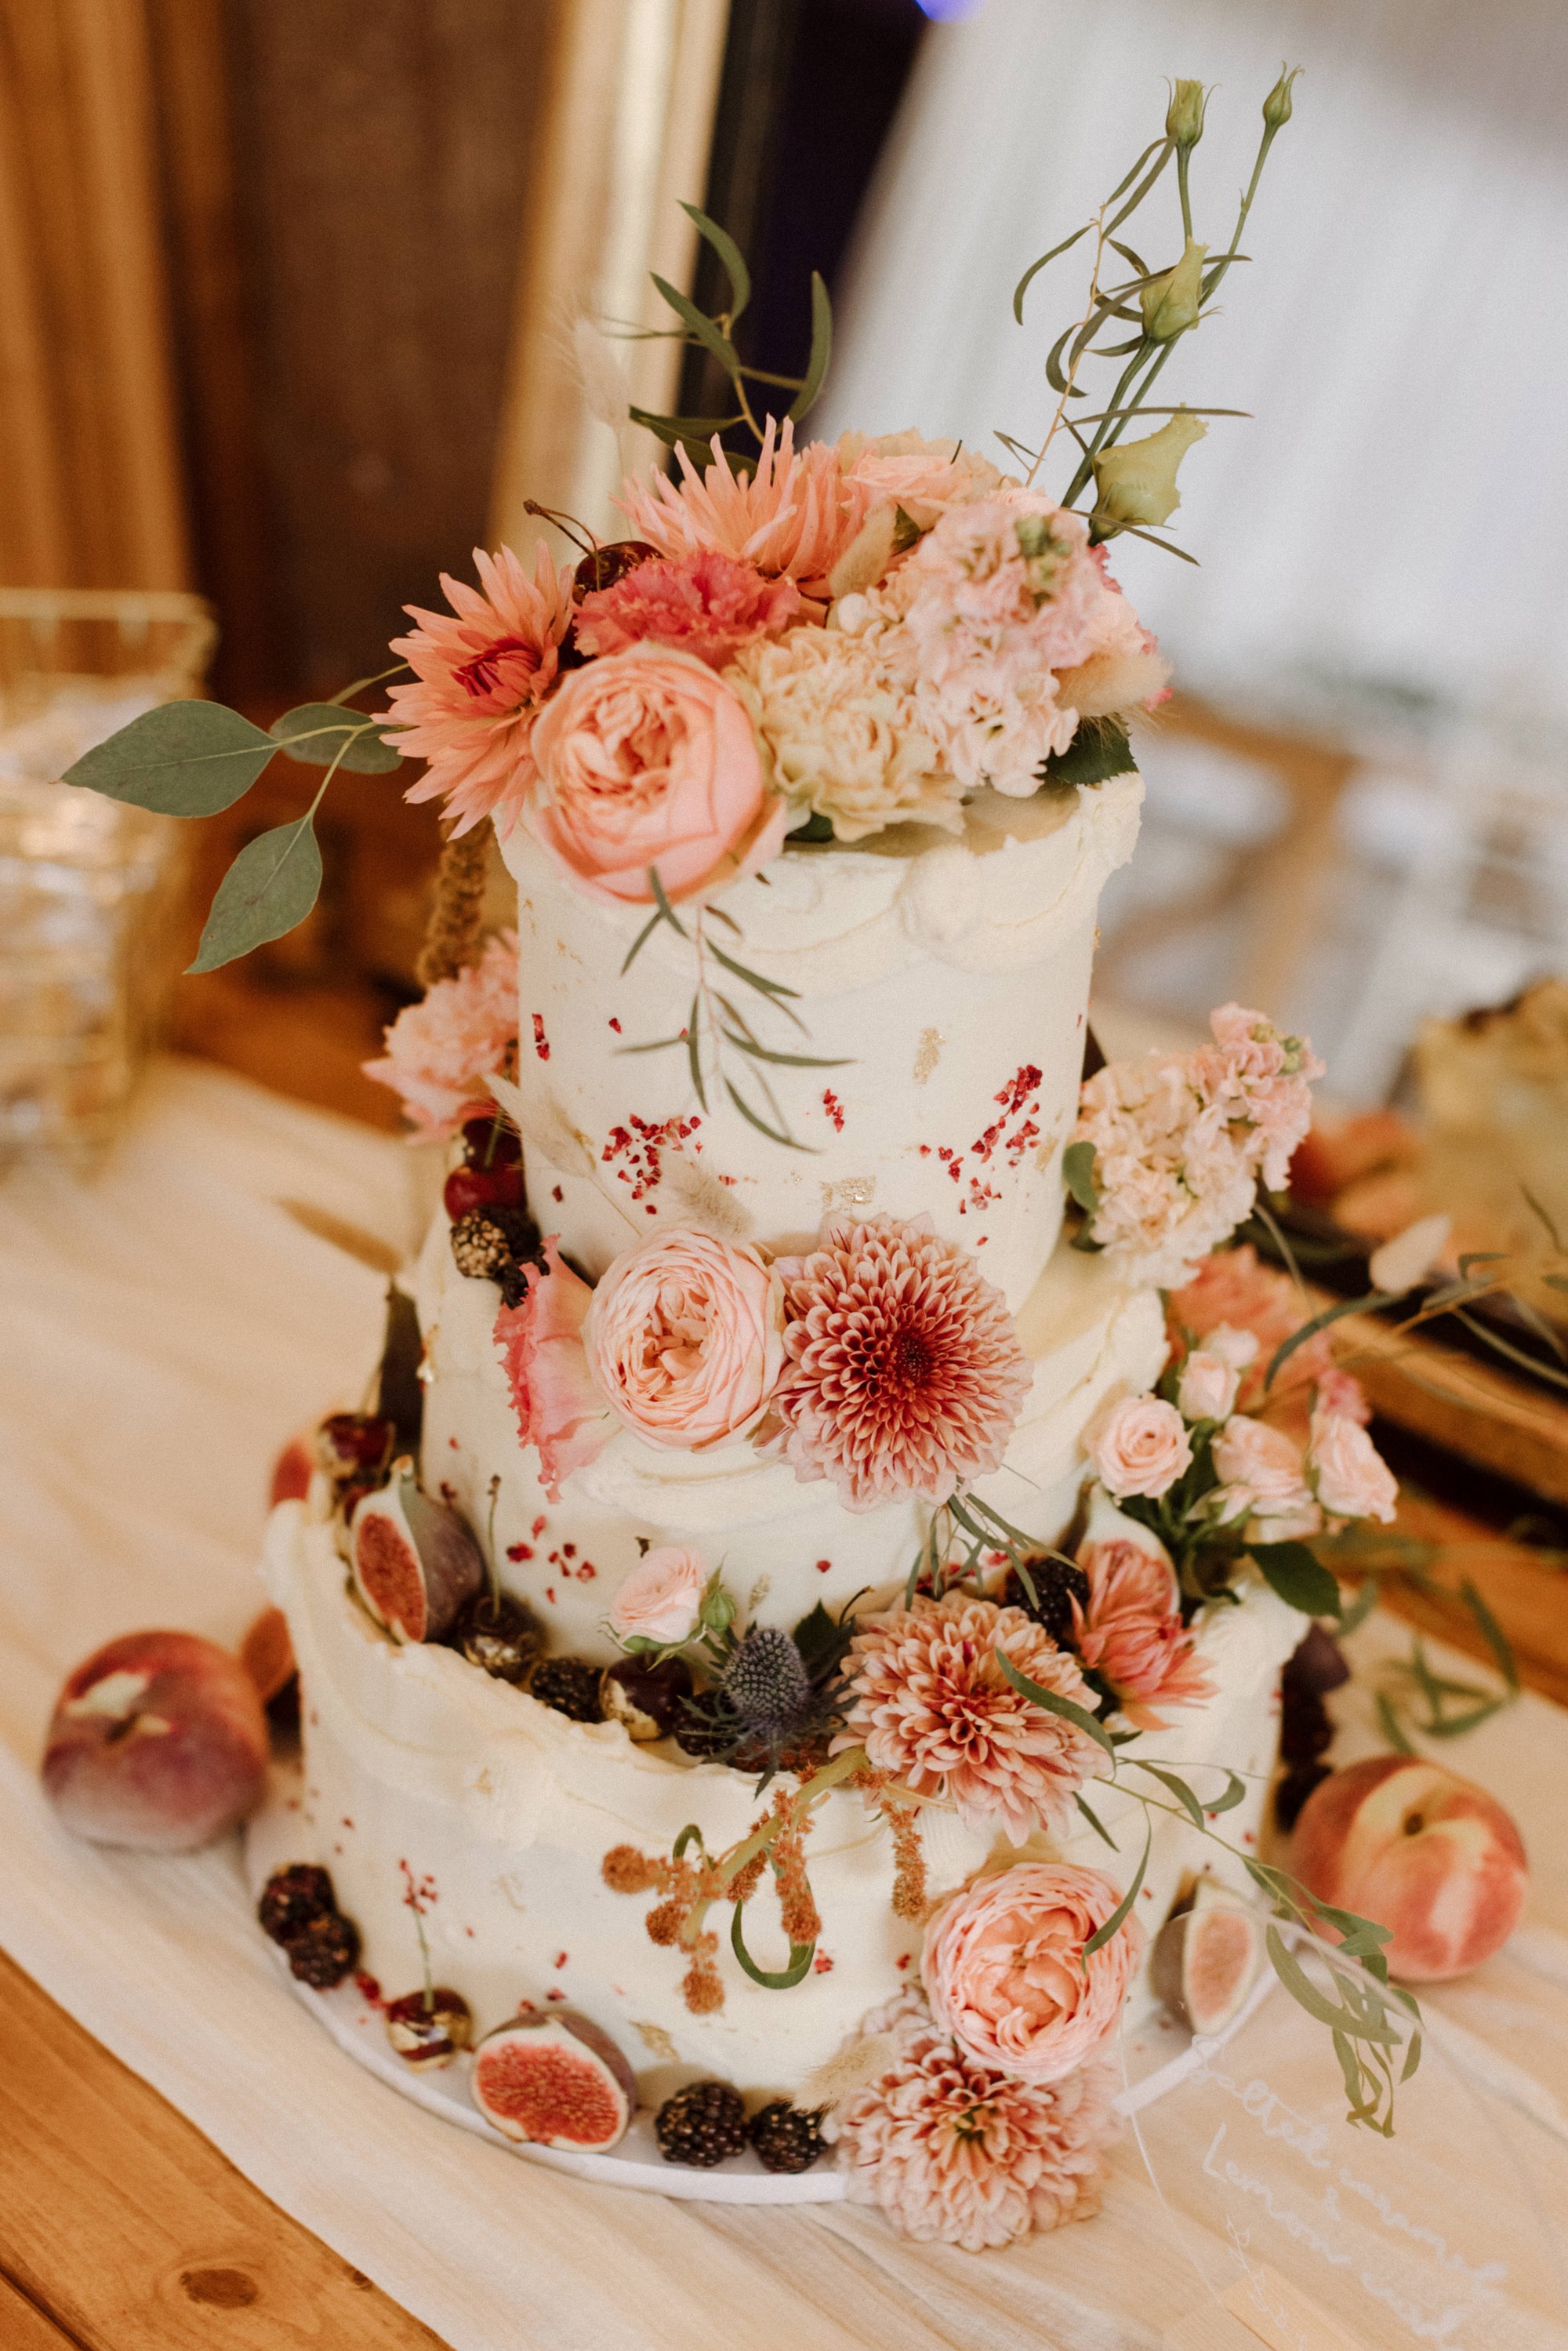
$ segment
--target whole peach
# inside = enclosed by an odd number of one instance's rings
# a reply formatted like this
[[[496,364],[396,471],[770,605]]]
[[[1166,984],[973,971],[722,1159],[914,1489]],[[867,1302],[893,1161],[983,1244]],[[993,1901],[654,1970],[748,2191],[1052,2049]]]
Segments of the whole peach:
[[[1393,1940],[1384,1948],[1392,1975],[1414,1982],[1444,1980],[1469,1972],[1501,1948],[1519,1922],[1528,1886],[1528,1864],[1520,1834],[1507,1812],[1486,1792],[1434,1763],[1416,1757],[1388,1755],[1364,1760],[1333,1774],[1308,1799],[1296,1827],[1291,1854],[1293,1872],[1314,1897],[1392,1928]]]
[[[178,1631],[146,1631],[112,1640],[72,1671],[57,1701],[42,1766],[44,1786],[63,1824],[75,1834],[94,1842],[162,1852],[193,1851],[237,1823],[260,1800],[269,1759],[267,1726],[256,1688],[236,1657],[206,1638]]]

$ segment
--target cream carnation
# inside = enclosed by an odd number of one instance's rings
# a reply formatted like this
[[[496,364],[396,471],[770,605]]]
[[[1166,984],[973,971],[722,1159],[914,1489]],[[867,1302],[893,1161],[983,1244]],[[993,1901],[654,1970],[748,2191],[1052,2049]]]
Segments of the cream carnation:
[[[1397,1498],[1397,1483],[1364,1428],[1354,1419],[1319,1406],[1312,1415],[1308,1466],[1320,1504],[1334,1517],[1394,1520]]]
[[[887,2057],[882,2070],[847,2102],[829,2128],[838,2143],[850,2200],[877,2206],[902,2234],[917,2241],[950,2243],[974,2252],[1092,2215],[1098,2209],[1105,2148],[1114,2130],[1115,2076],[1110,2064],[1095,2060],[1053,2084],[1033,2083],[976,2064],[934,2021],[920,1996],[911,1991],[864,2020],[867,2037],[886,2037]]]
[[[851,842],[900,821],[917,821],[961,831],[963,820],[958,787],[942,769],[936,740],[923,728],[906,682],[899,678],[877,640],[802,626],[778,642],[757,642],[738,655],[725,677],[748,709],[771,768],[772,781],[799,814],[808,810],[831,820],[837,839]]]
[[[451,977],[434,982],[421,1001],[405,1008],[384,1032],[385,1056],[362,1064],[366,1075],[399,1092],[417,1142],[447,1138],[458,1132],[466,1115],[491,1099],[486,1080],[502,1066],[519,1032],[517,934],[507,931],[490,938],[476,964]]]
[[[1136,1495],[1155,1498],[1165,1493],[1192,1463],[1191,1446],[1182,1416],[1176,1407],[1158,1398],[1145,1395],[1120,1397],[1103,1406],[1086,1429],[1083,1443],[1089,1458],[1107,1492],[1119,1498]]]
[[[926,1927],[921,1963],[923,1985],[936,2022],[950,2032],[971,2061],[1039,2084],[1060,2080],[1097,2053],[1117,2024],[1129,1980],[1144,1940],[1138,1922],[1130,1916],[1106,1943],[1086,1957],[1083,1947],[1118,1907],[1122,1890],[1099,1870],[1056,1864],[1021,1863],[976,1883],[943,1905]]]
[[[632,1249],[611,1264],[595,1290],[583,1336],[595,1382],[621,1419],[648,1443],[674,1449],[702,1450],[743,1432],[758,1417],[777,1378],[783,1357],[780,1283],[756,1249],[698,1231],[676,1229]]]
[[[1000,1293],[980,1278],[972,1257],[936,1235],[929,1217],[825,1222],[816,1251],[779,1260],[777,1270],[785,1285],[786,1365],[775,1395],[766,1442],[790,1461],[800,1480],[832,1478],[845,1507],[858,1511],[910,1493],[939,1505],[972,1477],[998,1468],[1033,1373]]]
[[[640,1640],[662,1646],[680,1644],[689,1639],[695,1629],[708,1575],[706,1565],[697,1553],[686,1548],[667,1545],[650,1548],[621,1584],[611,1608],[610,1625],[616,1637],[623,1642]]]
[[[937,1602],[919,1595],[910,1608],[864,1619],[852,1642],[848,1671],[853,1698],[837,1749],[863,1743],[872,1763],[920,1793],[944,1796],[967,1823],[984,1830],[998,1821],[1015,1844],[1038,1826],[1061,1834],[1071,1823],[1072,1795],[1085,1781],[1109,1769],[1104,1751],[1084,1730],[1035,1704],[1005,1676],[996,1656],[998,1648],[1021,1675],[1089,1711],[1093,1698],[1075,1660],[1019,1610],[959,1593]]]

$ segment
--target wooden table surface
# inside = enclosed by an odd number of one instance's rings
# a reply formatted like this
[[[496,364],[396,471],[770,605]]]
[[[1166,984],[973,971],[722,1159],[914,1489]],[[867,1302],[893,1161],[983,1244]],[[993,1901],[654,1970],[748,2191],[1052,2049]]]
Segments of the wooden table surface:
[[[0,2351],[412,2351],[439,2339],[256,2189],[181,2115],[121,2064],[0,1953]],[[1480,1587],[1513,1646],[1525,1683],[1568,1706],[1568,1578],[1552,1558],[1502,1538],[1461,1512],[1422,1499],[1402,1506],[1401,1525],[1437,1547],[1425,1573],[1436,1591],[1396,1590],[1387,1596],[1398,1612],[1487,1662],[1485,1643],[1457,1590],[1467,1577]],[[321,1071],[305,1091],[319,1100],[331,1090]]]

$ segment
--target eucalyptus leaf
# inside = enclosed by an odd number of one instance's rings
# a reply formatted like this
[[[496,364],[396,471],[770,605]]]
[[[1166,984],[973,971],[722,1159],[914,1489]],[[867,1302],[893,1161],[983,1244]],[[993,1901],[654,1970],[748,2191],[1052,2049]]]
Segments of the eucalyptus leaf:
[[[1088,1215],[1092,1216],[1099,1207],[1099,1191],[1095,1175],[1096,1151],[1092,1142],[1083,1139],[1068,1144],[1063,1154],[1062,1167],[1063,1179],[1070,1196]]]
[[[1485,1639],[1511,1691],[1517,1694],[1521,1687],[1517,1664],[1511,1646],[1499,1623],[1471,1579],[1467,1577],[1461,1581],[1460,1593]]]
[[[1265,1389],[1270,1387],[1283,1364],[1299,1348],[1318,1332],[1348,1315],[1364,1311],[1389,1302],[1385,1293],[1375,1290],[1364,1295],[1339,1301],[1323,1310],[1301,1326],[1281,1343],[1270,1362],[1265,1377]]]
[[[812,327],[811,347],[805,379],[788,413],[789,420],[800,423],[813,407],[822,389],[831,360],[832,338],[832,317],[831,301],[826,286],[819,272],[811,272]]]
[[[336,763],[340,768],[363,773],[392,773],[403,764],[400,753],[381,739],[382,727],[392,723],[384,715],[374,718],[328,703],[305,704],[282,715],[273,725],[270,733],[290,758],[309,766],[327,767]]]
[[[1341,1590],[1335,1578],[1305,1544],[1296,1541],[1249,1544],[1249,1554],[1270,1586],[1289,1605],[1311,1616],[1339,1615]]]
[[[1086,1939],[1082,1951],[1082,1962],[1085,1963],[1095,1952],[1112,1940],[1131,1913],[1142,1887],[1152,1848],[1152,1821],[1145,1816],[1146,1831],[1145,1850],[1133,1880],[1126,1892],[1108,1918]]]
[[[738,372],[739,357],[728,337],[688,298],[656,272],[651,272],[652,281],[661,297],[682,320],[693,336],[716,358],[732,378]]]
[[[791,1943],[789,1962],[784,1970],[774,1971],[762,1969],[753,1960],[745,1945],[742,1920],[743,1905],[737,1900],[733,1908],[731,1937],[732,1948],[746,1974],[761,1987],[776,1990],[789,1989],[800,1982],[810,1970],[815,1951],[815,1943]]]
[[[1175,1772],[1139,1759],[1128,1759],[1136,1762],[1136,1766],[1159,1781],[1177,1800],[1196,1827],[1201,1832],[1205,1830],[1204,1809],[1190,1786]]]
[[[1115,1842],[1081,1792],[1075,1792],[1074,1800],[1076,1806],[1096,1834],[1113,1851],[1120,1851]]]
[[[994,1652],[998,1665],[1009,1683],[1033,1703],[1068,1721],[1092,1739],[1108,1753],[1114,1754],[1114,1744],[1110,1735],[1095,1717],[1084,1708],[1037,1683],[1019,1670],[998,1646]]]
[[[65,773],[64,782],[88,788],[109,799],[157,812],[189,818],[212,815],[233,806],[257,778],[278,748],[275,740],[231,708],[207,701],[181,701],[162,705],[141,716],[85,754]]]
[[[728,234],[695,204],[682,201],[680,206],[717,256],[730,281],[729,316],[732,322],[742,315],[749,301],[751,284],[748,269],[739,246]]]
[[[271,830],[247,843],[229,867],[213,902],[190,973],[209,972],[292,930],[310,912],[319,895],[322,876],[321,857],[309,815]]]
[[[1127,729],[1119,719],[1108,718],[1082,718],[1072,741],[1064,752],[1049,755],[1039,770],[1041,781],[1049,787],[1065,788],[1101,783],[1115,776],[1136,770]]]

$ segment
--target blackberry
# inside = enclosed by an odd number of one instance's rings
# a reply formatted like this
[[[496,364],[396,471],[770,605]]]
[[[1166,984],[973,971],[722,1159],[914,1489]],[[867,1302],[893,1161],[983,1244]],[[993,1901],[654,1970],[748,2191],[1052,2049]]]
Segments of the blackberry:
[[[826,2151],[826,2142],[821,2131],[821,2110],[799,2110],[781,2098],[767,2105],[750,2120],[750,2141],[764,2168],[771,2172],[799,2174],[811,2168]]]
[[[1032,1604],[1017,1573],[1010,1578],[1006,1598],[1039,1623],[1061,1649],[1072,1649],[1075,1645],[1071,1601],[1075,1598],[1081,1607],[1087,1607],[1090,1583],[1084,1571],[1077,1565],[1051,1555],[1030,1559],[1025,1563],[1038,1599]]]
[[[330,1875],[319,1865],[300,1864],[283,1868],[270,1875],[257,1907],[257,1917],[266,1936],[285,1949],[319,1918],[335,1915],[336,1907]]]
[[[526,1267],[538,1261],[540,1241],[538,1228],[525,1211],[497,1204],[486,1204],[468,1209],[452,1224],[449,1238],[455,1265],[465,1276],[494,1280],[501,1288],[505,1304],[519,1303],[527,1284]]]
[[[737,2090],[717,2079],[695,2082],[673,2095],[658,2110],[653,2127],[664,2160],[696,2168],[711,2168],[745,2151],[747,2142],[747,2122],[744,2102]]]
[[[584,1723],[597,1723],[604,1719],[600,1692],[602,1668],[572,1656],[542,1659],[534,1668],[526,1685],[530,1694],[543,1704],[574,1720]]]
[[[539,1656],[543,1635],[538,1621],[525,1604],[504,1593],[497,1601],[487,1589],[482,1589],[462,1610],[447,1637],[467,1661],[495,1677],[516,1684],[523,1682]]]
[[[744,1636],[718,1677],[717,1689],[734,1719],[741,1742],[776,1743],[796,1727],[810,1706],[811,1685],[799,1648],[789,1633],[777,1627],[753,1626]]]
[[[299,1980],[319,1991],[331,1990],[353,1972],[361,1952],[360,1936],[354,1923],[334,1910],[316,1917],[287,1947],[290,1971]]]

